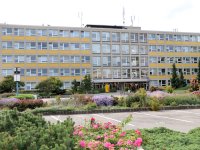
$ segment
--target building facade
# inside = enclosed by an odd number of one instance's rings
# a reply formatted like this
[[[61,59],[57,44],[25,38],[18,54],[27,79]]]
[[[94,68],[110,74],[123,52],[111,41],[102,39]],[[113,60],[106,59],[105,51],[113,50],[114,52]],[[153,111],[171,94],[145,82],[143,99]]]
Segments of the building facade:
[[[66,89],[71,87],[71,83],[73,79],[81,81],[86,74],[90,74],[95,87],[100,88],[107,83],[111,85],[111,88],[123,89],[127,87],[132,89],[142,87],[148,88],[150,86],[163,86],[170,85],[170,79],[172,71],[172,64],[175,63],[179,73],[182,69],[185,78],[189,80],[197,75],[198,61],[200,58],[200,33],[169,32],[161,31],[147,31],[143,30],[139,27],[96,25],[88,25],[82,28],[74,27],[31,26],[17,25],[0,24],[0,80],[9,75],[13,75],[13,71],[15,67],[21,68],[21,80],[25,82],[25,90],[33,90],[37,83],[51,76],[59,77],[63,82]]]

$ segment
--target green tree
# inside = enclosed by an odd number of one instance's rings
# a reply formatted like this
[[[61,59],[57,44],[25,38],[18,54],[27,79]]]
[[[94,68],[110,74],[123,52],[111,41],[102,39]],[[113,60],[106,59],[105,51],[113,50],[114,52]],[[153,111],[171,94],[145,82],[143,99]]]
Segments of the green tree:
[[[71,84],[72,84],[71,89],[73,94],[77,92],[78,90],[79,83],[75,80],[77,79],[74,79]]]
[[[197,78],[199,85],[200,83],[200,59],[198,62],[198,67]]]
[[[90,75],[85,75],[84,78],[81,83],[81,89],[85,90],[83,91],[87,93],[92,90],[92,83]]]
[[[51,77],[47,79],[43,81],[42,81],[36,85],[36,89],[38,89],[40,93],[43,93],[45,95],[60,94],[62,94],[64,91],[60,88],[63,86],[63,82],[59,79],[54,77]]]
[[[14,92],[12,91],[16,90],[16,82],[14,81],[14,77],[12,76],[6,76],[5,78],[4,76],[4,80],[0,83],[0,93],[5,93]],[[19,88],[24,86],[25,85],[24,82],[20,81],[18,85],[19,85]]]
[[[172,70],[172,78],[170,79],[171,81],[171,86],[174,88],[178,88],[179,86],[179,79],[177,73],[177,69],[175,63],[171,66],[173,67]]]
[[[184,76],[182,70],[180,72],[179,85],[179,87],[185,87],[186,85],[186,79],[185,81]]]

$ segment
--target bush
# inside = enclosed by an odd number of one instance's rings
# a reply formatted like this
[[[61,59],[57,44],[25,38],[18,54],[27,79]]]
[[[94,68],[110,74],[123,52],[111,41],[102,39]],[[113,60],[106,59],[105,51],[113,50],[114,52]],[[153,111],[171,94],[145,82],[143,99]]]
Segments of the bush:
[[[149,107],[150,105],[151,110],[156,111],[158,111],[160,108],[160,102],[157,98],[153,97],[154,98],[151,98],[149,102]]]
[[[0,98],[8,98],[9,97],[17,95],[14,93],[2,93],[1,95],[0,93]]]
[[[166,90],[168,93],[173,93],[173,89],[172,86],[168,86],[167,85]]]
[[[125,97],[122,97],[118,98],[118,102],[117,100],[118,106],[128,107],[126,105],[126,101]]]
[[[16,107],[19,111],[23,111],[29,108],[30,109],[35,109],[37,107],[42,107],[44,103],[43,104],[43,100],[38,100],[40,99],[36,100],[20,100],[16,101],[13,105],[10,106],[10,108],[15,108]]]
[[[90,96],[86,94],[87,95],[83,94],[74,94],[73,96],[74,100],[78,102],[82,105],[85,105],[89,103],[93,102],[92,97],[93,96]]]
[[[21,100],[34,99],[35,99],[34,95],[30,94],[20,94],[16,96],[11,96],[14,98],[20,99]]]
[[[112,106],[113,105],[113,101],[114,101],[113,97],[108,96],[104,95],[96,95],[98,96],[93,96],[92,99],[96,104],[98,106]]]
[[[199,91],[195,91],[191,93],[193,94],[200,98],[200,90]]]
[[[96,103],[89,103],[83,108],[86,110],[93,110],[97,108],[97,107]]]
[[[136,93],[137,97],[138,96],[140,100],[140,106],[144,107],[145,105],[146,107],[147,101],[147,93],[145,89],[144,88],[140,88]]]
[[[127,107],[131,107],[132,103],[139,102],[140,102],[140,98],[139,95],[136,94],[132,96],[131,95],[126,97],[125,100],[126,98],[126,105]]]
[[[56,97],[56,101],[58,105],[61,103],[61,96],[59,95],[57,96]]]
[[[157,88],[153,86],[150,87],[150,92],[153,92],[157,90]]]
[[[63,122],[62,123],[58,122],[57,124],[52,124],[48,123],[39,115],[33,115],[33,114],[29,112],[21,113],[15,110],[10,110],[6,111],[1,111],[0,114],[1,119],[0,120],[0,135],[1,139],[0,144],[0,149],[3,150],[26,150],[24,149],[31,150],[50,150],[48,149],[57,150],[62,150],[64,149],[69,150],[74,148],[74,140],[72,136],[73,134],[73,130],[74,122],[69,118]]]

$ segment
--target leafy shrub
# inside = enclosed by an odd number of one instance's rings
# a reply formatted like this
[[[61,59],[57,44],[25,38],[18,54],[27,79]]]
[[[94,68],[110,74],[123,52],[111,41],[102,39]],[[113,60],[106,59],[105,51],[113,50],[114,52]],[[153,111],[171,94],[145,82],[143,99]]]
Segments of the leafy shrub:
[[[140,88],[136,93],[137,97],[138,96],[140,100],[140,106],[144,106],[143,107],[147,105],[147,93],[145,89],[144,88]]]
[[[139,95],[136,94],[132,96],[131,95],[126,97],[125,100],[126,98],[126,105],[127,107],[131,107],[132,103],[139,102],[140,102],[140,98]]]
[[[154,97],[152,98],[151,98],[149,102],[149,107],[150,105],[151,110],[156,111],[158,111],[160,108],[160,103],[158,99]]]
[[[117,102],[119,106],[127,107],[126,106],[126,98],[124,97],[119,97]]]
[[[1,95],[0,93],[0,98],[7,98],[13,96],[15,96],[15,93],[2,93]]]
[[[191,93],[197,96],[200,98],[200,90],[199,91],[195,91]]]
[[[62,123],[58,122],[57,124],[52,124],[48,123],[39,115],[33,115],[33,114],[29,112],[21,113],[15,110],[9,110],[7,111],[1,111],[0,114],[1,119],[0,120],[0,138],[1,136],[0,145],[0,149],[3,150],[15,150],[13,149],[20,150],[30,149],[33,150],[50,150],[48,149],[57,150],[64,150],[64,149],[68,150],[73,149],[74,145],[74,140],[72,136],[73,134],[73,130],[74,122],[69,118],[63,122]]]
[[[108,96],[104,95],[95,95],[97,96],[93,96],[92,99],[96,104],[98,106],[112,106],[113,105],[113,101],[114,101],[113,97]]]
[[[11,96],[14,98],[20,99],[21,100],[34,99],[35,99],[34,95],[30,94],[20,94],[16,96]]]
[[[191,92],[199,90],[198,80],[196,79],[191,79],[190,82],[190,89],[189,89]]]
[[[40,99],[36,100],[19,100],[17,101],[12,105],[9,107],[12,108],[16,107],[18,110],[23,111],[27,109],[27,108],[31,109],[35,109],[37,107],[42,107],[44,103],[43,104],[43,100],[38,100]]]
[[[89,103],[83,108],[86,110],[93,110],[97,108],[97,107],[96,103]]]
[[[150,89],[151,92],[153,92],[157,90],[157,88],[153,86],[151,86]]]
[[[166,90],[168,93],[173,93],[173,89],[172,86],[168,86],[167,85]]]
[[[82,105],[85,105],[89,103],[93,102],[92,97],[92,96],[85,94],[74,94],[73,96],[74,100],[78,102]]]
[[[57,96],[56,97],[56,101],[58,105],[61,103],[61,96],[59,95]]]

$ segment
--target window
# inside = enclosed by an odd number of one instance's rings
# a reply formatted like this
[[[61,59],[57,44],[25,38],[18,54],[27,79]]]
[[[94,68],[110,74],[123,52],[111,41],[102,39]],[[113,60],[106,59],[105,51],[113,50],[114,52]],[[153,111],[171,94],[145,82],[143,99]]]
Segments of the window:
[[[172,74],[172,68],[168,68],[167,70],[167,74],[170,75]]]
[[[100,68],[94,68],[93,71],[93,77],[94,79],[98,79],[102,78],[102,73]]]
[[[131,72],[131,78],[139,78],[140,74],[139,76],[139,69],[132,69]]]
[[[38,42],[38,49],[41,50],[47,49],[47,43],[45,42]]]
[[[100,53],[100,44],[92,44],[92,52],[95,53]]]
[[[2,28],[2,35],[12,35],[12,28]]]
[[[198,71],[198,68],[192,68],[192,75],[197,75]]]
[[[102,44],[102,52],[105,53],[110,53],[110,45],[106,44]]]
[[[80,61],[80,56],[71,56],[71,63],[80,63],[81,59]]]
[[[124,69],[123,67],[122,72],[122,78],[130,78],[130,69],[125,69],[127,68]]]
[[[63,87],[63,89],[70,89],[71,87],[71,83],[69,82],[64,82]]]
[[[101,64],[100,57],[93,57],[92,62],[93,62],[93,66],[101,66]]]
[[[192,46],[191,45],[189,53],[190,52],[198,52],[197,46]]]
[[[166,86],[166,80],[159,80],[159,86]]]
[[[24,36],[24,29],[20,28],[14,28],[14,35],[17,36]]]
[[[131,45],[131,54],[139,54],[139,50],[138,45]]]
[[[158,45],[157,47],[156,45],[157,51],[158,52],[164,52],[164,46],[162,45]]]
[[[184,35],[183,38],[184,41],[189,41],[189,36],[188,35]]]
[[[157,39],[160,40],[164,40],[164,34],[157,34]]]
[[[120,52],[119,47],[121,46],[117,45],[112,45],[112,53],[115,54],[119,54]]]
[[[122,78],[121,77],[121,70],[119,69],[113,69],[112,72],[113,75],[112,75],[114,79]]]
[[[157,68],[150,68],[150,75],[157,75]]]
[[[21,55],[17,56],[15,56],[15,63],[24,63],[25,61],[25,56]]]
[[[121,33],[121,42],[129,42],[129,37],[128,33]]]
[[[166,73],[166,72],[165,68],[159,68],[158,71],[158,75],[165,75]]]
[[[35,29],[26,29],[26,36],[36,36],[37,34]]]
[[[49,58],[49,62],[52,63],[58,63],[59,61],[59,57],[56,55],[50,55]]]
[[[130,39],[132,43],[138,42],[138,33],[130,33]]]
[[[111,66],[111,57],[109,56],[105,56],[107,57],[102,57],[102,63],[104,67],[107,66]]]
[[[2,42],[2,48],[5,49],[12,49],[13,47],[13,45],[11,41],[4,41],[6,42]]]
[[[166,59],[166,63],[174,63],[174,57],[167,57]]]
[[[69,43],[60,43],[60,48],[58,49],[63,50],[69,50]]]
[[[144,45],[140,45],[139,48],[140,55],[141,54],[148,54],[148,46]]]
[[[47,69],[43,68],[44,69],[38,69],[38,76],[47,76],[48,74]]]
[[[26,69],[26,76],[37,76],[36,71],[36,69]]]
[[[147,78],[148,76],[148,69],[144,68],[145,69],[141,69],[141,78]]]
[[[122,66],[130,66],[130,57],[122,57]]]
[[[95,41],[100,41],[100,32],[92,32],[92,39],[93,43]]]
[[[41,63],[47,63],[48,61],[47,56],[43,55],[39,55],[38,58],[38,62]]]
[[[79,35],[79,31],[75,31],[71,30],[70,33],[70,37],[72,37],[76,38],[81,37]]]
[[[13,75],[13,69],[2,69],[2,76],[6,76]]]
[[[197,63],[198,61],[198,57],[191,57],[191,63]]]
[[[112,66],[116,67],[117,65],[117,67],[121,66],[121,61],[119,56],[117,57],[112,57]]]
[[[190,35],[190,41],[195,42],[197,42],[197,36],[193,35]]]
[[[174,52],[174,47],[170,45],[168,46],[166,46],[166,52]]]
[[[157,63],[157,57],[149,57],[149,63]]]
[[[166,38],[164,38],[168,41],[173,41],[173,35],[171,34],[166,34]]]
[[[183,63],[190,63],[190,57],[183,57]]]
[[[36,56],[34,55],[30,55],[26,56],[26,61],[27,63],[31,63],[36,62]]]
[[[190,47],[186,46],[182,46],[181,50],[182,48],[181,52],[190,52]]]
[[[82,68],[82,76],[89,75],[90,75],[90,69],[88,69],[84,68],[83,70]]]
[[[36,42],[26,42],[26,49],[36,49]]]
[[[129,45],[122,45],[121,48],[122,54],[129,54],[130,53],[129,50]]]
[[[69,32],[65,30],[59,30],[59,36],[62,37],[69,37]]]
[[[37,31],[37,35],[40,36],[47,36],[47,30],[45,29],[40,29],[38,30]]]
[[[49,76],[59,76],[59,69],[52,68],[50,69],[49,70]]]
[[[181,35],[177,35],[177,41],[182,41],[182,36]]]
[[[147,42],[147,34],[145,33],[140,33],[139,36],[139,41],[143,43],[146,42]]]
[[[12,55],[2,55],[2,62],[5,63],[12,63],[13,62],[13,58]]]
[[[150,82],[150,86],[154,86],[157,87],[158,85],[158,81],[156,80],[151,80]]]
[[[49,49],[52,50],[58,50],[58,43],[54,43],[56,42],[52,43],[50,41],[49,45]]]
[[[90,38],[90,32],[85,31],[81,31],[81,38]]]
[[[70,63],[71,61],[71,56],[60,56],[60,62],[65,63]]]
[[[175,63],[182,63],[182,57],[175,57]]]
[[[102,32],[102,40],[103,42],[110,41],[110,33],[108,32]]]
[[[90,50],[90,44],[88,43],[83,43],[85,44],[81,44],[81,50]]]
[[[148,56],[141,56],[140,59],[140,66],[148,66]]]
[[[80,76],[80,69],[71,69],[72,73],[70,74],[73,76]]]
[[[137,56],[132,56],[131,59],[131,65],[134,66],[139,66],[139,57]]]
[[[14,49],[24,49],[25,47],[24,42],[15,42],[14,45]]]
[[[183,70],[183,74],[186,75],[190,75],[190,68],[184,68]]]
[[[148,39],[151,40],[156,40],[156,34],[148,34]]]
[[[119,42],[120,40],[120,33],[112,33],[112,42]]]
[[[158,57],[158,63],[165,63],[165,57]]]
[[[58,30],[49,30],[49,36],[52,37],[57,37],[59,35]]]
[[[24,69],[21,68],[20,71],[20,75],[23,76],[24,76]]]
[[[65,68],[61,68],[60,71],[60,76],[70,76],[70,69]]]
[[[85,63],[90,63],[90,56],[82,56],[82,62]]]
[[[25,85],[25,90],[34,90],[36,85],[36,82],[26,82]]]
[[[149,52],[156,52],[156,46],[154,45],[150,45],[149,48]]]
[[[70,45],[72,50],[79,50],[80,48],[80,44],[78,43],[71,43]]]
[[[175,46],[175,52],[182,52],[181,46]]]
[[[113,77],[112,76],[111,69],[103,69],[103,77],[104,79],[108,79],[109,77],[109,79]]]

